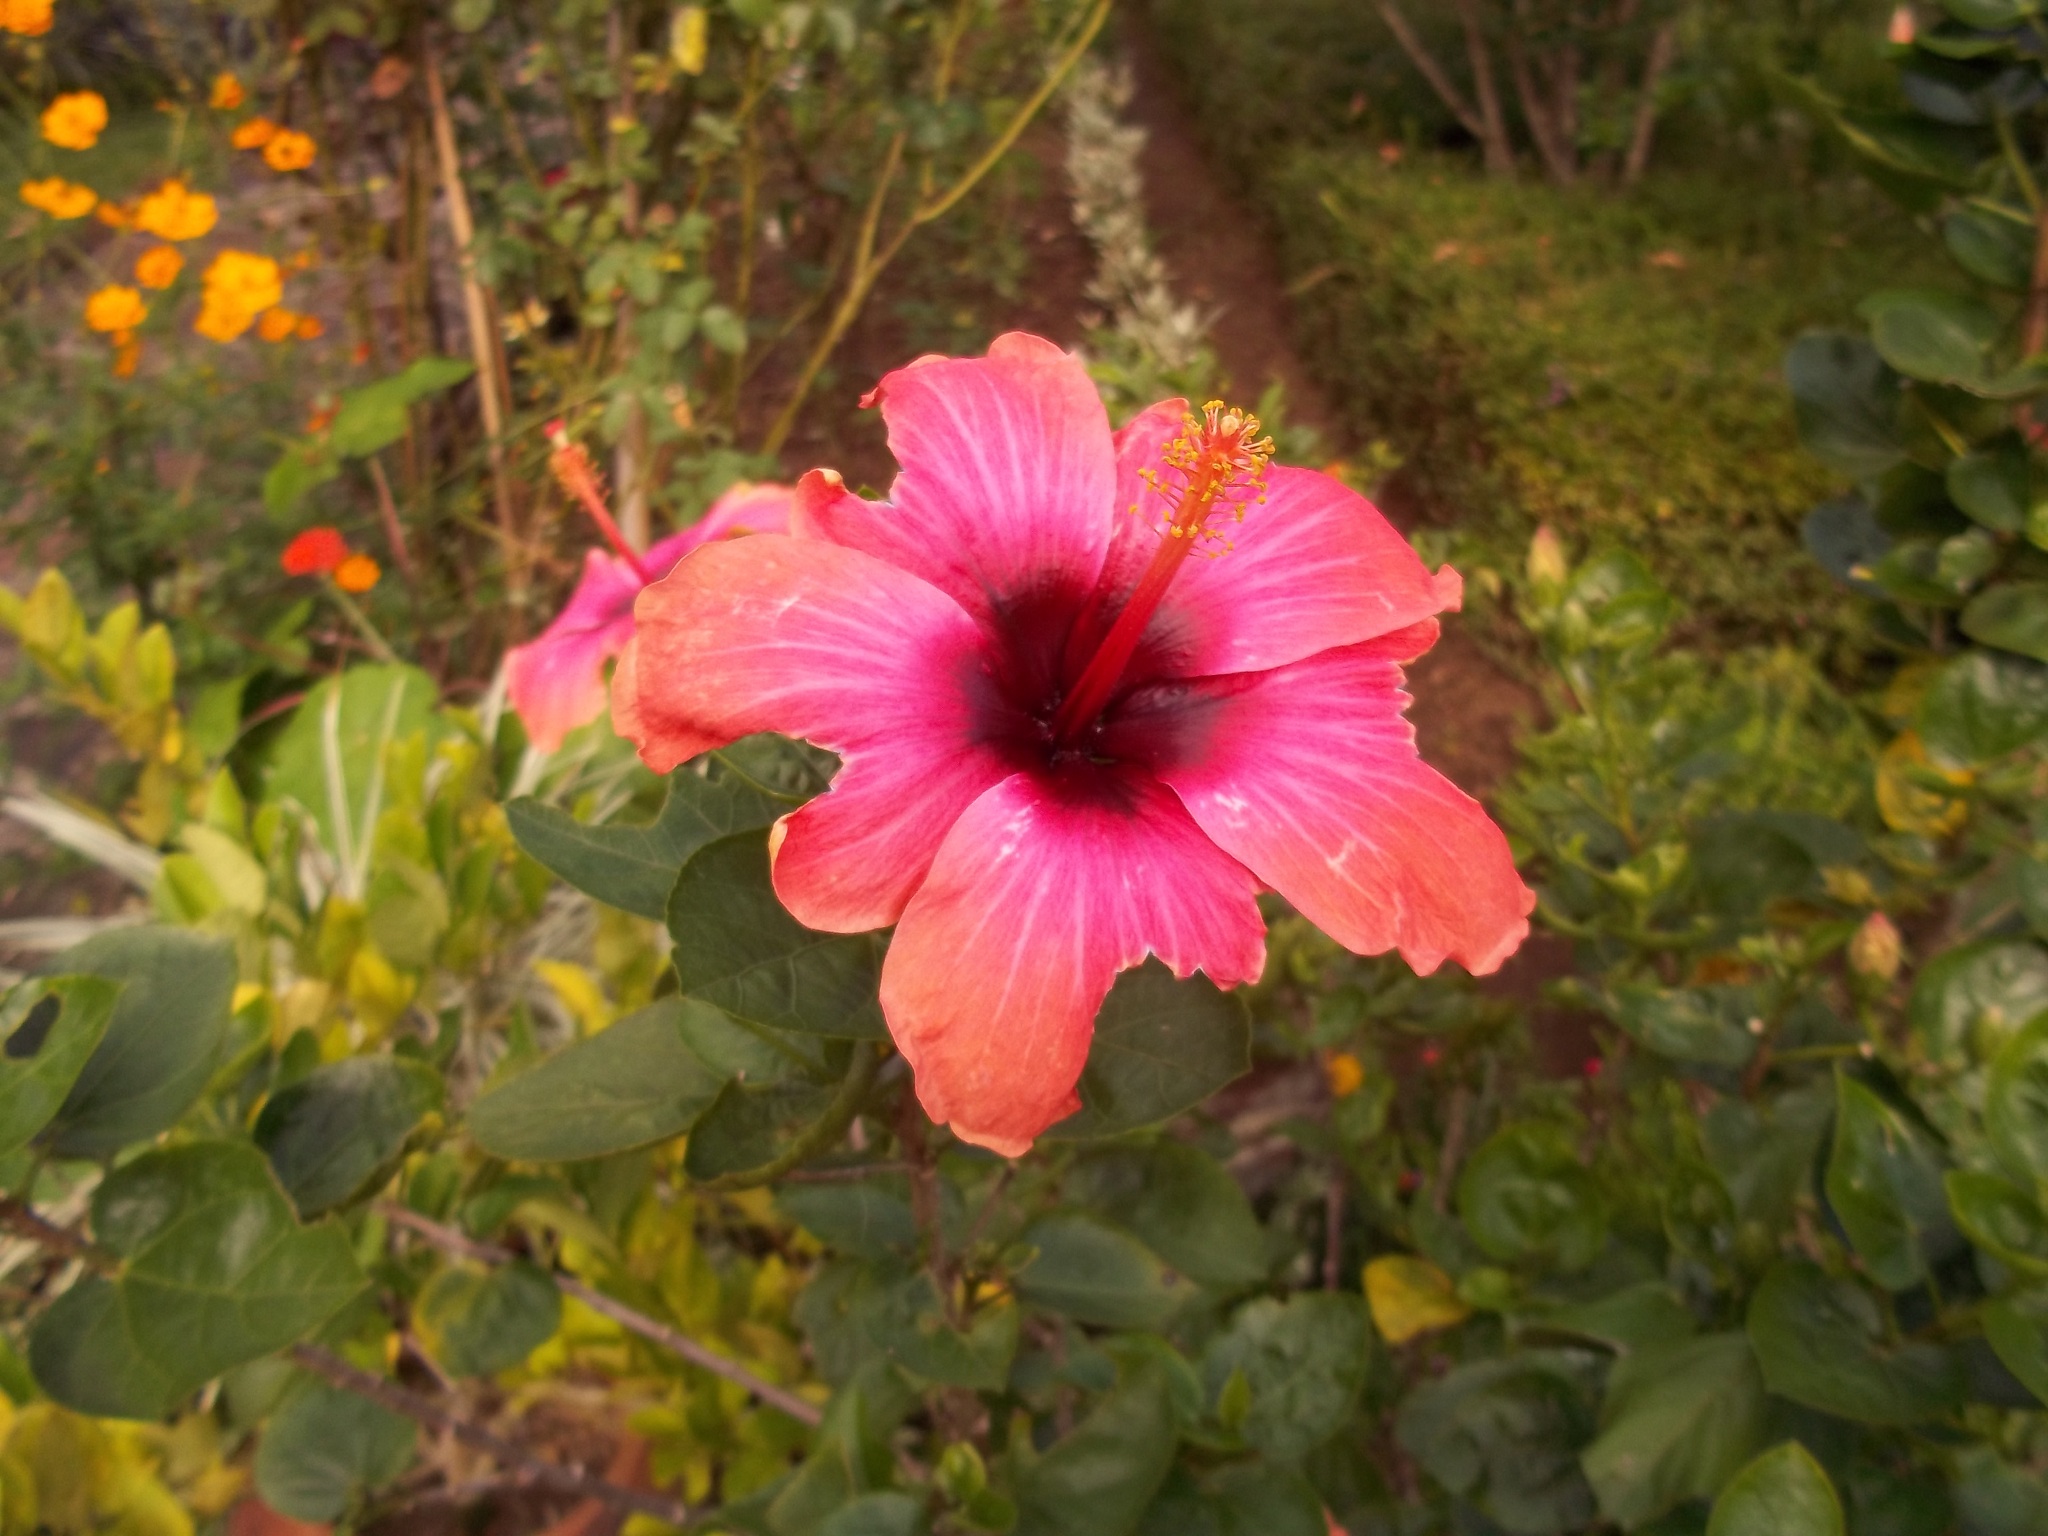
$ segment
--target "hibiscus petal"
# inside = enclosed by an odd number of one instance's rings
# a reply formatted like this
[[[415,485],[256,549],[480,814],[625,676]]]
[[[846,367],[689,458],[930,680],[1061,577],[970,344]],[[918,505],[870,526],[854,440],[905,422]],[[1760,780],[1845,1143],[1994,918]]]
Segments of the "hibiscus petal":
[[[1205,837],[1173,795],[1141,772],[1084,769],[1060,775],[1020,773],[991,788],[958,818],[901,919],[883,968],[880,998],[895,1041],[914,1069],[917,1092],[928,1114],[966,1140],[1012,1157],[1080,1105],[1074,1090],[1087,1056],[1095,1016],[1117,973],[1154,952],[1183,978],[1199,968],[1224,987],[1256,979],[1264,964],[1264,930],[1252,875]]]
[[[1079,595],[1094,582],[1109,542],[1115,472],[1110,430],[1099,395],[1079,360],[1037,337],[1014,333],[997,338],[985,358],[926,358],[886,375],[876,390],[900,472],[884,506],[845,495],[813,502],[800,522],[805,531],[868,552],[936,585],[982,623],[1054,594]]]
[[[1436,629],[1431,623],[1260,674],[1163,685],[1138,697],[1119,728],[1131,743],[1154,731],[1147,753],[1158,776],[1174,788],[1204,832],[1336,940],[1360,954],[1397,948],[1416,972],[1426,975],[1448,957],[1478,975],[1496,970],[1524,939],[1535,898],[1518,876],[1505,838],[1480,805],[1419,759],[1405,709],[1400,662],[1425,650]]]
[[[754,732],[779,730],[837,752],[843,762],[830,790],[782,822],[774,864],[777,893],[798,920],[825,931],[860,931],[893,923],[957,814],[1016,767],[982,739],[978,726],[989,719],[982,634],[955,602],[923,581],[858,551],[783,535],[707,543],[643,593],[636,608],[637,632],[614,677],[614,720],[651,768],[663,773],[696,754]]]
[[[1360,643],[1460,605],[1462,583],[1448,566],[1433,575],[1374,505],[1333,477],[1299,467],[1270,467],[1266,500],[1247,506],[1242,525],[1224,520],[1215,526],[1235,546],[1217,558],[1191,558],[1182,566],[1151,624],[1128,677],[1201,676],[1268,670],[1335,647]],[[1126,592],[1149,561],[1167,517],[1164,503],[1139,472],[1161,467],[1163,449],[1182,429],[1185,402],[1172,399],[1134,417],[1117,435],[1117,517],[1104,589]]]
[[[738,481],[721,494],[697,522],[650,547],[643,562],[656,579],[668,572],[684,555],[703,544],[744,534],[781,533],[788,531],[794,495],[793,487],[781,484]]]
[[[641,583],[626,562],[601,550],[587,552],[584,572],[568,603],[539,637],[506,653],[507,698],[524,723],[530,740],[542,751],[555,751],[569,732],[596,718],[604,709],[606,693],[602,666],[632,638],[633,604]]]

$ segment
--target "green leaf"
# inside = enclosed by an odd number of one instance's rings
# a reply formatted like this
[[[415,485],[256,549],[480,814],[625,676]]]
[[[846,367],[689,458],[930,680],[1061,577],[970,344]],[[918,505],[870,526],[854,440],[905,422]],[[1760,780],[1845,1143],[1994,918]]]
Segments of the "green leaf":
[[[924,1529],[925,1500],[897,1490],[861,1494],[828,1516],[817,1529],[816,1536],[920,1536]]]
[[[1953,17],[1967,26],[1990,30],[2000,30],[2024,24],[2029,18],[2039,13],[2035,0],[1944,0],[1945,7]]]
[[[1590,1301],[1573,1305],[1532,1307],[1522,1318],[1524,1327],[1538,1328],[1547,1333],[1566,1333],[1605,1344],[1620,1354],[1630,1354],[1687,1340],[1697,1332],[1697,1324],[1691,1312],[1667,1283],[1649,1279]]]
[[[479,31],[489,20],[495,8],[495,0],[456,0],[449,12],[450,23],[457,32],[467,34]]]
[[[931,1275],[922,1271],[904,1276],[892,1266],[868,1272],[845,1299],[851,1318],[871,1349],[901,1368],[929,1382],[987,1392],[1001,1392],[1007,1384],[1020,1333],[1021,1309],[1008,1303],[984,1309],[966,1330],[954,1326]]]
[[[1964,632],[1979,643],[2048,663],[2048,581],[2013,581],[1997,584],[1977,595],[1964,607],[1960,622]]]
[[[1885,362],[1907,377],[1940,383],[1966,384],[1983,378],[1987,370],[1986,354],[2000,331],[1998,317],[1988,305],[1964,295],[1932,290],[1892,290],[1870,295],[1860,308],[1871,324],[1872,343]]]
[[[1781,1261],[1769,1271],[1750,1303],[1746,1329],[1768,1388],[1780,1396],[1840,1417],[1872,1424],[1909,1424],[1940,1415],[1961,1405],[1965,1386],[1958,1363],[1947,1350],[1929,1344],[1891,1344],[1886,1338],[1882,1315],[1866,1290],[1852,1281],[1832,1279],[1814,1265],[1801,1261]]]
[[[1210,1471],[1199,1482],[1183,1468],[1176,1467],[1138,1524],[1135,1536],[1325,1536],[1329,1529],[1317,1490],[1299,1474],[1257,1462],[1239,1462]]]
[[[693,1126],[685,1158],[685,1171],[692,1180],[704,1181],[753,1170],[770,1163],[829,1109],[836,1096],[836,1085],[796,1081],[761,1085],[733,1080],[727,1083]]]
[[[428,396],[466,380],[474,371],[473,365],[453,358],[429,357],[417,360],[397,375],[343,392],[326,440],[332,452],[343,457],[362,457],[389,446],[404,436],[409,426],[408,409]]]
[[[1963,1536],[2036,1536],[2048,1527],[2048,1484],[2025,1469],[2002,1462],[1994,1448],[1981,1444],[1964,1446],[1954,1454],[1953,1506]]]
[[[1729,1068],[1740,1068],[1753,1057],[1758,1039],[1745,1027],[1757,1010],[1757,999],[1752,988],[1737,986],[1663,988],[1641,983],[1625,983],[1615,987],[1604,1010],[1624,1032],[1648,1048],[1672,1060]]]
[[[1944,242],[1953,257],[1973,276],[1989,284],[2016,292],[2026,292],[2031,282],[2033,234],[2031,223],[2007,219],[1977,207],[1964,206],[1949,214],[1943,225]]]
[[[1158,1259],[1132,1237],[1092,1217],[1057,1212],[1031,1223],[1020,1240],[1038,1250],[1036,1257],[1016,1276],[1016,1291],[1025,1302],[1085,1323],[1106,1327],[1143,1330],[1163,1327],[1192,1293],[1192,1286],[1172,1275]]]
[[[255,1489],[268,1506],[293,1520],[323,1524],[340,1521],[358,1507],[365,1496],[397,1478],[412,1461],[416,1431],[413,1423],[356,1394],[315,1382],[291,1397],[265,1427],[254,1462]]]
[[[386,748],[416,733],[436,731],[434,681],[424,672],[408,665],[363,665],[324,680],[307,693],[270,749],[265,799],[291,801],[313,818],[323,846],[341,866],[342,890],[360,892],[377,820],[387,806],[384,792]]]
[[[1011,1536],[1126,1536],[1134,1530],[1170,1470],[1177,1440],[1175,1417],[1166,1369],[1148,1358],[1135,1363],[1125,1377],[1070,1434],[1015,1475],[1018,1522]]]
[[[524,851],[567,883],[609,905],[658,921],[666,916],[668,899],[682,865],[708,841],[768,826],[822,789],[829,776],[814,750],[780,737],[749,737],[722,751],[707,754],[669,774],[666,801],[654,821],[644,826],[587,825],[560,809],[526,797],[506,804],[508,823]]]
[[[118,982],[95,976],[55,976],[24,981],[0,997],[0,1157],[22,1149],[53,1119],[109,1027],[122,989]]]
[[[1855,480],[1872,479],[1904,461],[1906,453],[1897,439],[1898,382],[1866,338],[1842,332],[1818,332],[1799,337],[1787,355],[1784,374],[1793,396],[1800,437],[1810,452],[1837,471]]]
[[[1262,1282],[1268,1272],[1266,1235],[1241,1187],[1218,1160],[1180,1142],[1163,1139],[1147,1150],[1116,1148],[1080,1164],[1068,1186],[1068,1198],[1095,1209],[1136,1236],[1177,1271],[1202,1284],[1237,1288]]]
[[[1725,1332],[1641,1350],[1618,1361],[1609,1379],[1599,1438],[1583,1452],[1582,1463],[1604,1517],[1631,1529],[1687,1500],[1712,1496],[1749,1456],[1761,1434],[1766,1414],[1765,1388],[1745,1335]]]
[[[1947,489],[1953,502],[1978,524],[1995,532],[2016,533],[2023,528],[2034,500],[2030,459],[2024,445],[2014,436],[1950,462],[1946,472]]]
[[[2048,1016],[2037,1016],[2007,1041],[1992,1061],[1986,1092],[1983,1121],[1992,1149],[2005,1169],[2014,1177],[2033,1185],[2048,1177]]]
[[[344,1229],[332,1224],[301,1228],[261,1153],[244,1144],[193,1142],[144,1153],[107,1176],[93,1196],[93,1229],[97,1242],[123,1262],[113,1275],[89,1274],[56,1300],[30,1330],[30,1361],[38,1382],[53,1398],[81,1412],[115,1417],[158,1418],[215,1375],[305,1337],[361,1291],[365,1282]]]
[[[273,1094],[258,1117],[253,1134],[303,1218],[311,1218],[373,1191],[390,1178],[409,1140],[426,1116],[442,1109],[443,1093],[439,1074],[422,1062],[381,1055],[352,1058],[326,1065]]]
[[[495,1156],[543,1163],[599,1157],[669,1139],[684,1132],[713,1101],[726,1080],[690,1044],[686,1026],[694,1013],[716,1011],[685,998],[663,998],[490,1088],[472,1104],[467,1123],[474,1140]]]
[[[919,1236],[911,1205],[905,1195],[882,1178],[869,1178],[840,1182],[787,1185],[776,1192],[778,1210],[830,1248],[862,1259],[878,1259],[915,1250]]]
[[[1991,940],[1955,947],[1938,956],[1919,971],[1908,1005],[1908,1021],[1930,1058],[1952,1067],[1967,1065],[1972,1054],[1991,1057],[2010,1035],[2048,1008],[2048,952],[2030,941]]]
[[[1078,1088],[1083,1108],[1044,1134],[1058,1140],[1108,1137],[1164,1121],[1201,1102],[1250,1068],[1250,1019],[1243,1001],[1198,975],[1182,982],[1156,957],[1120,975],[1097,1016],[1089,1054]]]
[[[2012,1293],[1986,1303],[1981,1314],[1985,1337],[2002,1363],[2044,1404],[2048,1404],[2048,1292],[2036,1290]]]
[[[1504,1262],[1538,1261],[1569,1271],[1586,1267],[1606,1244],[1606,1214],[1597,1184],[1581,1165],[1570,1131],[1546,1122],[1503,1127],[1471,1156],[1460,1178],[1457,1193],[1458,1212],[1470,1236],[1489,1257]]]
[[[1824,1186],[1830,1205],[1873,1278],[1890,1290],[1904,1290],[1926,1279],[1929,1261],[1954,1247],[1954,1232],[1949,1223],[1940,1154],[1909,1120],[1867,1087],[1838,1069],[1836,1074],[1837,1122]]]
[[[555,1334],[561,1320],[561,1296],[549,1274],[523,1259],[493,1269],[467,1263],[453,1263],[434,1273],[420,1293],[412,1311],[423,1341],[444,1369],[452,1376],[488,1376],[518,1365]]]
[[[1993,1173],[1957,1170],[1946,1175],[1945,1187],[1952,1215],[1969,1240],[2017,1272],[2036,1278],[2048,1278],[2048,1223],[2030,1192]]]
[[[92,975],[122,985],[109,1022],[43,1138],[54,1153],[64,1157],[103,1158],[172,1127],[205,1089],[225,1042],[237,970],[229,942],[186,930],[149,926],[103,932],[58,956],[48,968],[52,973]]]
[[[791,916],[774,894],[765,837],[752,831],[710,841],[688,859],[676,880],[667,905],[667,922],[675,943],[672,958],[681,990],[715,1004],[742,1021],[769,1028],[826,1036],[877,1039],[886,1035],[876,994],[884,945],[878,934],[831,934],[808,929]]]
[[[1398,1442],[1446,1489],[1513,1533],[1560,1533],[1582,1530],[1595,1519],[1595,1499],[1578,1460],[1594,1430],[1593,1396],[1604,1358],[1593,1351],[1544,1350],[1464,1364],[1410,1392],[1395,1421]]]
[[[1371,1365],[1371,1331],[1358,1296],[1331,1292],[1303,1292],[1283,1302],[1261,1297],[1238,1308],[1228,1329],[1211,1341],[1203,1360],[1204,1379],[1212,1400],[1237,1376],[1249,1386],[1249,1406],[1237,1428],[1246,1442],[1267,1456],[1281,1462],[1297,1461],[1335,1433],[1350,1416]]]
[[[1921,737],[1934,761],[1950,766],[1971,767],[1994,760],[2048,736],[2048,667],[1996,651],[1973,649],[1947,663],[1927,692],[1917,721]]]
[[[320,486],[336,478],[340,472],[339,463],[324,441],[314,439],[290,442],[267,471],[262,484],[262,495],[265,506],[272,518],[281,522],[287,520],[307,495]]]
[[[1798,1441],[1788,1441],[1752,1460],[1716,1497],[1706,1536],[1846,1536],[1842,1505],[1827,1474]]]

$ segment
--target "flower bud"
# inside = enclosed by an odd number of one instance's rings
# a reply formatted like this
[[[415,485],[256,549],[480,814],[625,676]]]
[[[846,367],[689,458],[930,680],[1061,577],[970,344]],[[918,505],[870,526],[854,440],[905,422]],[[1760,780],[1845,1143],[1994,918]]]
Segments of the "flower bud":
[[[1882,911],[1871,913],[1852,938],[1848,947],[1848,960],[1851,970],[1858,976],[1881,982],[1890,982],[1900,970],[1903,952],[1901,935],[1895,924]]]
[[[1913,6],[1908,3],[1900,3],[1894,9],[1888,27],[1888,41],[1895,46],[1910,47],[1916,40],[1916,19]]]

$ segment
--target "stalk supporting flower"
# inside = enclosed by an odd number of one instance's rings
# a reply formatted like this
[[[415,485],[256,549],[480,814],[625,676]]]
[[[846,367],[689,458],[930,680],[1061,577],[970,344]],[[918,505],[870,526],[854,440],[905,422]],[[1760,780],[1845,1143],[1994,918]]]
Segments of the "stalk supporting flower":
[[[1496,968],[1524,938],[1533,898],[1517,875],[1504,837],[1476,804],[1417,757],[1401,668],[1428,648],[1462,590],[1455,571],[1430,572],[1370,504],[1328,475],[1273,465],[1255,420],[1215,404],[1193,417],[1179,400],[1151,407],[1114,435],[1083,366],[1046,341],[1013,333],[976,359],[925,358],[887,376],[876,393],[901,470],[885,505],[859,499],[830,471],[812,471],[797,486],[789,534],[702,547],[642,594],[613,685],[614,720],[657,772],[752,731],[782,730],[835,751],[843,764],[829,791],[779,823],[770,838],[778,896],[809,927],[842,933],[894,925],[881,1003],[928,1112],[965,1139],[1013,1156],[1074,1108],[1095,1014],[1117,973],[1154,953],[1184,978],[1200,968],[1222,987],[1256,979],[1265,959],[1258,890],[1269,886],[1353,951],[1398,950],[1421,973],[1451,959],[1480,974]]]
[[[506,660],[508,699],[527,727],[530,740],[543,751],[555,751],[568,733],[603,714],[607,697],[604,668],[632,636],[634,603],[642,589],[703,543],[750,533],[782,533],[787,526],[791,489],[785,485],[740,482],[723,494],[698,523],[652,546],[643,557],[632,550],[606,508],[597,474],[586,451],[569,439],[559,423],[549,423],[555,450],[550,461],[557,478],[598,524],[613,552],[593,548],[586,553],[583,574],[565,607],[539,637],[508,652]]]

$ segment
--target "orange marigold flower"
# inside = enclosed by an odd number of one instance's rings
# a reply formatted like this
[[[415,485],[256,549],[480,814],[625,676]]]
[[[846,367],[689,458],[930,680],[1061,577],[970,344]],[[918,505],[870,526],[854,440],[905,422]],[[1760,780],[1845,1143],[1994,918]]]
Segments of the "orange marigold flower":
[[[137,208],[134,220],[136,227],[165,240],[176,242],[200,238],[212,230],[219,219],[215,198],[208,194],[191,192],[181,178],[171,178],[141,200]]]
[[[278,124],[265,117],[256,116],[237,126],[232,133],[230,142],[235,149],[262,148],[279,132]]]
[[[281,342],[293,338],[300,317],[294,312],[279,305],[262,314],[257,327],[258,334],[262,340],[274,343]]]
[[[148,311],[137,288],[113,283],[103,287],[89,296],[84,310],[85,324],[92,330],[104,333],[128,332],[141,324]]]
[[[18,193],[22,202],[60,220],[79,218],[91,211],[98,202],[97,194],[85,186],[58,177],[22,182]]]
[[[209,105],[216,110],[231,111],[240,107],[246,99],[246,93],[238,78],[232,72],[223,72],[216,75],[212,83],[209,96]]]
[[[264,145],[262,151],[265,162],[273,170],[283,173],[304,169],[312,163],[316,154],[316,146],[311,137],[295,130],[279,129]]]
[[[101,201],[95,211],[95,216],[101,223],[118,230],[125,230],[134,227],[134,216],[132,208],[108,201]]]
[[[123,335],[116,338],[116,349],[112,366],[112,373],[116,378],[127,379],[133,377],[139,364],[141,341],[131,335]]]
[[[53,18],[52,0],[0,0],[0,30],[23,36],[42,36],[50,30]]]
[[[178,277],[184,264],[184,256],[171,245],[158,245],[144,252],[137,260],[134,270],[136,279],[142,286],[154,289],[168,288]]]
[[[51,102],[41,115],[42,138],[58,147],[75,150],[89,149],[95,144],[108,119],[106,102],[99,93],[89,90],[61,94]]]
[[[297,576],[333,573],[351,557],[340,531],[330,526],[321,525],[309,528],[293,538],[280,556],[280,565],[287,575]]]
[[[324,324],[318,317],[310,315],[299,315],[295,329],[295,335],[302,340],[314,340],[324,335]]]
[[[357,553],[349,556],[333,573],[334,582],[344,591],[355,594],[367,592],[375,586],[381,575],[381,569],[376,560],[365,554]]]

